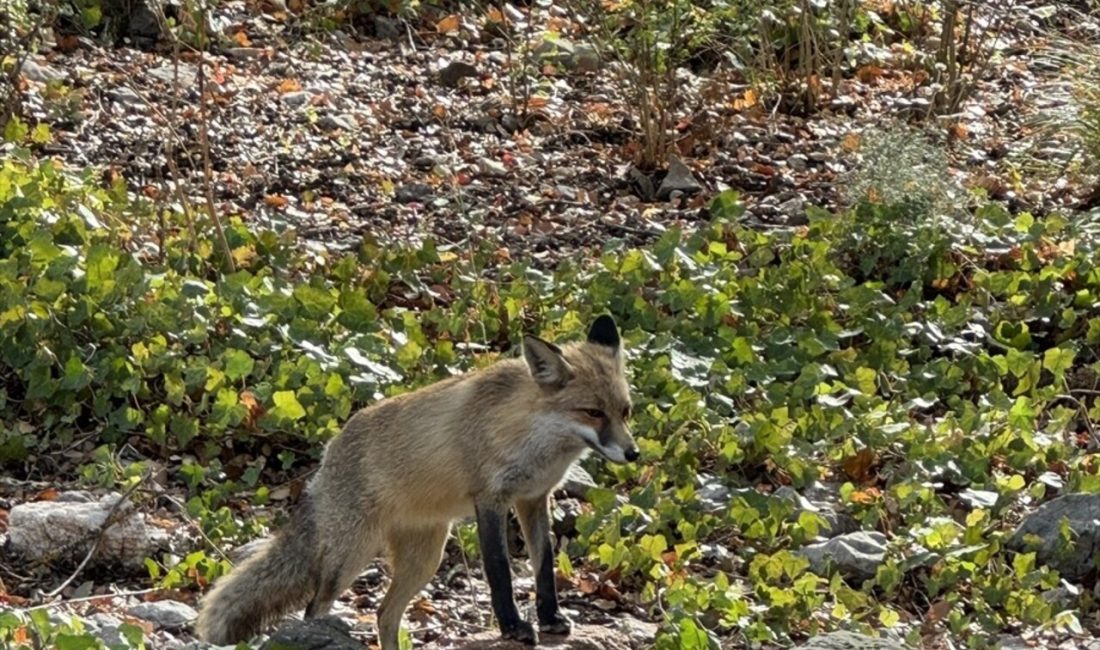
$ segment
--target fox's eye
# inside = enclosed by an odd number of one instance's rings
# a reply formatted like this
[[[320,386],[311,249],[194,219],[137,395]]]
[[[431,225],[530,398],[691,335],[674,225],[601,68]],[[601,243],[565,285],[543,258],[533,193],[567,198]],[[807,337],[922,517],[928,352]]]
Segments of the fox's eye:
[[[583,409],[583,411],[586,415],[595,419],[603,419],[605,416],[603,411],[598,409]]]

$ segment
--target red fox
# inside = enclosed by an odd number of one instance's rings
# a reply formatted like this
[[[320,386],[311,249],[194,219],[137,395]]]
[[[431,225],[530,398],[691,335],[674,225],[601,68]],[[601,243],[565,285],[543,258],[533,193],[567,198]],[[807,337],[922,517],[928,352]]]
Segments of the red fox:
[[[308,486],[288,525],[267,545],[216,584],[202,602],[196,628],[199,637],[216,645],[244,641],[289,611],[305,605],[306,618],[325,615],[336,599],[372,560],[386,553],[393,579],[378,611],[378,633],[382,650],[397,650],[400,623],[407,604],[437,571],[452,521],[474,514],[493,610],[503,637],[534,645],[538,638],[535,627],[522,618],[513,597],[511,570],[506,543],[506,519],[510,506],[516,509],[535,573],[538,629],[549,634],[569,634],[572,622],[559,610],[547,498],[571,464],[591,448],[612,463],[633,462],[640,454],[628,427],[631,401],[620,337],[614,319],[605,315],[594,320],[585,341],[558,346],[530,335],[523,340],[523,359],[511,359],[371,405],[355,414],[327,447],[319,470]]]

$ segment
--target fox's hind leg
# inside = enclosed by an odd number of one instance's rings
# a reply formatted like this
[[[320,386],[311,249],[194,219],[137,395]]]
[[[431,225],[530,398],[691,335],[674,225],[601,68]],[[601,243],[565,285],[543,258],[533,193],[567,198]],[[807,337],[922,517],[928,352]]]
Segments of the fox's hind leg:
[[[391,530],[387,540],[389,544],[392,581],[378,612],[378,633],[382,650],[397,650],[401,619],[409,602],[424,586],[438,569],[449,530],[449,523],[440,525]]]
[[[339,595],[349,587],[368,564],[379,555],[382,547],[381,541],[372,537],[360,538],[357,544],[350,546],[342,546],[349,539],[355,539],[354,534],[348,537],[340,536],[338,543],[322,550],[317,559],[318,571],[316,579],[317,590],[305,609],[305,618],[313,618],[326,615]]]

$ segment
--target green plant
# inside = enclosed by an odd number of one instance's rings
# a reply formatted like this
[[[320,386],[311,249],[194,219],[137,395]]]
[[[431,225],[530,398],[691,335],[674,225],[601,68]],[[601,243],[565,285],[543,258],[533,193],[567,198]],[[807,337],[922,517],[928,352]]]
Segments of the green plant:
[[[0,612],[0,641],[4,642],[4,647],[13,650],[37,650],[41,648],[56,648],[60,650],[145,650],[144,634],[141,628],[128,622],[119,626],[119,634],[124,642],[108,646],[105,642],[86,630],[79,620],[75,619],[68,623],[55,623],[46,609],[35,609],[21,615],[10,611]]]

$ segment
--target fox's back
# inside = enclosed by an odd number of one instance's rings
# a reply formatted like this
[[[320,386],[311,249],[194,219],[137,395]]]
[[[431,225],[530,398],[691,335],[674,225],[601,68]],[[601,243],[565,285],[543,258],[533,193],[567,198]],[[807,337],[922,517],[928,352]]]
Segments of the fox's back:
[[[524,407],[523,393],[531,388],[528,373],[519,361],[502,361],[488,368],[438,382],[418,390],[378,402],[357,412],[326,450],[319,481],[341,485],[341,492],[353,485],[360,496],[369,500],[373,510],[379,508],[406,516],[421,515],[429,519],[462,517],[473,513],[473,498],[484,490],[492,472],[490,468],[503,462],[502,456],[530,429],[530,411]]]

